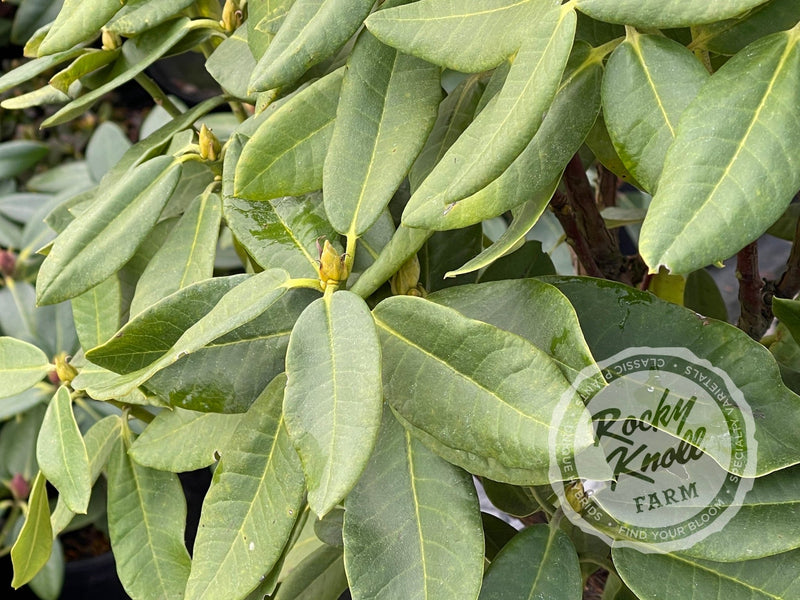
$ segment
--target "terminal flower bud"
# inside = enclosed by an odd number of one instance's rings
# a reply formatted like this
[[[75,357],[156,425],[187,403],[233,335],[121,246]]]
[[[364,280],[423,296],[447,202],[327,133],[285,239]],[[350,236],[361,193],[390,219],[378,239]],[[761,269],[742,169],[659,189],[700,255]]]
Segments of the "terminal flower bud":
[[[120,47],[122,43],[122,39],[120,35],[116,33],[103,29],[101,38],[102,42],[102,50],[112,50],[116,49]]]
[[[73,366],[68,363],[68,358],[67,353],[63,352],[55,356],[54,360],[57,374],[60,381],[68,385],[78,374],[77,370]]]
[[[349,269],[346,262],[346,254],[339,254],[329,241],[326,239],[320,253],[319,277],[324,289],[330,284],[336,286],[347,279],[349,273]]]
[[[205,124],[202,124],[199,136],[200,156],[206,160],[215,161],[219,158],[221,147],[219,140]]]
[[[419,287],[420,267],[419,261],[416,254],[402,265],[398,272],[393,275],[390,281],[391,291],[393,295],[409,295],[418,296],[422,295]]]

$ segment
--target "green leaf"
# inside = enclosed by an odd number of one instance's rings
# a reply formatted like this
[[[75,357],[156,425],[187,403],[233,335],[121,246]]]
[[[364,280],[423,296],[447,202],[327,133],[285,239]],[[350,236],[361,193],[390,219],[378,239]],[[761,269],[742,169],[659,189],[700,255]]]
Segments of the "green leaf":
[[[25,45],[25,55],[28,56],[28,44],[32,38],[38,38],[38,44],[44,38],[51,22],[55,20],[63,4],[63,0],[27,0],[18,5],[15,13],[10,37],[13,44],[20,45]]]
[[[791,31],[769,36],[753,44],[728,62],[712,77],[685,111],[678,127],[675,141],[667,153],[660,187],[651,204],[642,228],[640,246],[642,257],[654,273],[662,265],[677,273],[685,273],[726,258],[757,238],[781,216],[800,186],[800,159],[794,149],[800,142],[800,123],[793,109],[800,101],[800,26]]]
[[[9,337],[0,337],[0,391],[0,397],[14,396],[32,387],[53,369],[46,355],[38,348],[26,342]]]
[[[86,147],[86,161],[89,172],[94,182],[100,182],[102,178],[122,157],[131,146],[129,139],[119,126],[112,122],[108,121],[100,124],[95,130]]]
[[[74,48],[68,50],[28,61],[18,67],[3,74],[0,78],[0,93],[16,87],[25,82],[47,71],[53,67],[83,54],[86,50],[82,48]]]
[[[248,17],[247,21],[219,45],[206,61],[206,70],[227,92],[240,98],[255,101],[255,95],[247,93],[250,75],[256,67],[256,62],[249,50],[248,43],[248,25],[252,17]]]
[[[468,197],[449,205],[442,202],[441,198],[427,199],[423,196],[414,196],[403,212],[403,223],[409,226],[440,230],[461,228],[501,214],[534,198],[550,200],[555,181],[559,179],[567,163],[579,149],[595,121],[600,105],[600,84],[603,74],[601,53],[595,53],[584,43],[577,43],[567,67],[567,73],[539,129],[522,152],[501,175],[482,189]]]
[[[403,6],[395,7],[376,12],[367,19],[366,24],[370,32],[383,42],[405,53],[417,56],[429,62],[462,72],[474,73],[494,68],[517,51],[528,37],[531,20],[536,18],[535,11],[539,2],[528,0],[485,0],[479,3],[459,2],[455,0],[423,0]]]
[[[577,0],[577,8],[594,19],[611,23],[618,23],[647,28],[676,28],[713,22],[739,15],[756,6],[762,4],[767,0],[710,0],[706,2],[683,2],[679,0],[671,0],[666,3],[662,0]]]
[[[485,547],[485,556],[487,560],[491,562],[499,552],[513,537],[517,533],[516,529],[505,521],[491,514],[482,511],[481,516],[484,531]]]
[[[466,228],[449,231],[435,232],[425,243],[419,253],[421,272],[420,282],[426,291],[431,291],[466,283],[472,283],[478,278],[476,273],[467,274],[458,279],[445,279],[446,274],[474,256],[482,250],[483,231],[479,223]]]
[[[259,127],[244,147],[236,167],[233,196],[249,200],[267,200],[283,196],[295,196],[320,189],[322,185],[323,163],[330,142],[344,69],[339,69],[317,81],[295,95],[272,114]]]
[[[118,276],[114,274],[109,278],[76,297],[71,302],[74,321],[81,347],[85,349],[90,349],[103,343],[112,337],[119,328],[121,323],[122,297],[121,283]]]
[[[292,332],[287,350],[286,365],[288,382],[284,402],[284,412],[288,431],[301,460],[307,483],[309,507],[321,518],[345,497],[355,484],[367,463],[379,431],[382,407],[379,341],[368,307],[362,299],[349,291],[337,291],[313,302],[301,314]]]
[[[65,0],[64,4],[57,17],[38,49],[38,55],[43,56],[65,51],[80,43],[95,37],[101,29],[122,6],[119,0]]]
[[[106,195],[102,195],[60,234],[41,267],[37,281],[37,300],[39,304],[53,304],[77,296],[105,280],[126,263],[134,254],[138,246],[153,227],[176,184],[180,175],[181,165],[172,157],[159,157],[146,162],[126,174]]]
[[[409,181],[412,192],[416,190],[449,148],[472,121],[478,104],[486,86],[485,74],[474,74],[466,77],[439,105],[437,118],[423,148],[414,163],[409,174]]]
[[[567,298],[557,288],[537,280],[527,279],[483,283],[479,285],[464,285],[451,288],[429,295],[428,300],[454,309],[466,317],[485,322],[522,337],[554,360],[568,381],[576,383],[578,373],[596,364],[583,336],[577,314]],[[595,367],[593,376],[587,381],[587,385],[603,385],[599,369]],[[541,307],[547,307],[546,314]]]
[[[60,386],[47,408],[37,441],[37,460],[42,473],[59,492],[66,505],[72,512],[86,514],[91,492],[91,484],[89,461],[87,450],[76,421],[68,388]]]
[[[152,349],[152,333],[145,328],[136,333],[151,338],[143,340],[147,349],[143,352],[138,350],[141,340],[130,334],[135,328],[121,330],[121,334],[94,350],[87,353],[87,359],[95,361],[103,360],[107,364],[123,364],[123,368],[115,367],[125,374],[103,386],[97,386],[94,397],[112,398],[131,391],[148,380],[161,370],[198,351],[211,342],[230,333],[264,313],[284,295],[287,289],[288,274],[280,269],[272,269],[246,279],[224,294],[210,311],[180,334],[171,346],[164,351],[164,346]],[[210,411],[224,407],[231,412],[243,412],[249,405],[249,397],[228,398],[223,394],[188,405],[184,402],[182,407]],[[150,309],[155,312],[174,296],[170,296]],[[170,335],[170,342],[180,331],[173,330]],[[165,329],[164,324],[155,323],[160,330]],[[146,311],[143,315],[152,318],[153,313]],[[184,394],[191,399],[192,393]]]
[[[769,34],[792,28],[800,19],[800,4],[792,0],[772,0],[760,5],[738,18],[730,19],[707,24],[692,29],[692,36],[691,49],[700,48],[724,55],[733,55],[751,43]]]
[[[492,562],[486,573],[480,595],[480,600],[490,600],[504,598],[546,598],[554,600],[579,600],[582,596],[582,582],[577,552],[564,531],[548,525],[538,524],[527,528],[518,533],[500,552]]]
[[[267,2],[260,1],[248,4],[248,17],[245,23],[247,27],[247,40],[253,57],[257,60],[261,58],[283,22],[288,12],[295,0],[271,0]]]
[[[105,28],[110,31],[128,37],[133,37],[143,33],[150,29],[179,14],[194,3],[194,0],[174,0],[165,3],[158,0],[128,0]]]
[[[562,8],[558,2],[547,0],[539,13],[531,16],[533,22],[527,32],[528,39],[515,58],[504,86],[487,108],[483,110],[452,146],[414,194],[412,202],[431,202],[443,206],[462,199],[482,189],[503,173],[531,141],[555,95],[573,42],[576,17],[570,6]]]
[[[587,146],[602,165],[621,179],[639,188],[642,188],[625,166],[617,154],[606,127],[602,113],[597,116],[594,124],[586,138],[585,142]]]
[[[279,559],[301,509],[305,487],[301,464],[288,436],[281,413],[286,376],[278,376],[269,385],[243,418],[233,437],[234,442],[216,469],[212,483],[204,502],[195,546],[191,573],[186,591],[186,599],[241,598],[258,585],[260,576],[269,571]]]
[[[342,530],[344,514],[344,509],[336,508],[323,517],[314,521],[314,527],[315,535],[327,545],[339,548],[343,548]]]
[[[700,358],[708,360],[726,373],[744,396],[753,414],[757,415],[755,437],[757,443],[757,477],[800,462],[800,444],[788,432],[800,427],[800,398],[782,384],[777,364],[767,350],[740,330],[728,324],[699,316],[692,311],[659,299],[652,295],[614,282],[577,277],[543,278],[566,295],[578,314],[583,334],[595,359],[600,361],[631,347],[684,347]]]
[[[444,277],[449,278],[479,270],[519,248],[521,243],[524,243],[525,237],[547,207],[551,198],[556,190],[560,179],[560,175],[541,196],[527,202],[518,208],[510,225],[497,240],[475,257],[456,270],[447,272]]]
[[[508,515],[519,517],[526,517],[535,513],[541,510],[540,504],[531,492],[532,488],[528,486],[515,486],[508,484],[494,481],[487,478],[482,478],[481,483],[487,497],[493,505]]]
[[[51,127],[71,120],[83,113],[105,94],[132,79],[165,54],[190,31],[188,27],[189,19],[182,18],[151,29],[137,37],[126,41],[123,45],[120,59],[114,64],[108,75],[108,80],[98,87],[72,101],[42,123],[42,127]],[[119,7],[118,0],[101,0],[115,3]],[[88,5],[92,2],[83,2]],[[76,3],[83,0],[75,0]]]
[[[478,275],[478,282],[498,281],[508,279],[518,279],[546,275],[553,275],[557,273],[550,256],[542,249],[542,242],[535,240],[529,240],[520,248],[496,260]]]
[[[48,154],[48,149],[46,145],[39,142],[24,140],[7,141],[0,144],[0,179],[13,177],[26,170],[32,167]]]
[[[345,561],[354,600],[371,599],[417,598],[428,600],[460,598],[476,598],[480,588],[483,558],[483,537],[477,496],[470,475],[435,455],[401,427],[389,411],[385,411],[378,444],[366,470],[356,486],[346,499],[344,529]]]
[[[142,465],[153,468],[177,473],[196,470],[212,465],[218,460],[220,455],[225,455],[229,445],[235,443],[234,433],[242,418],[242,414],[203,413],[177,408],[161,411],[132,445],[129,454],[133,460]]]
[[[186,519],[186,504],[177,475],[144,467],[132,461],[128,454],[132,435],[124,424],[123,434],[113,449],[108,466],[108,530],[120,580],[127,593],[134,598],[183,598],[191,561],[184,543],[184,531]]]
[[[719,289],[712,276],[705,270],[697,270],[688,275],[684,292],[684,306],[702,315],[726,322],[728,318],[727,307]]]
[[[33,407],[4,425],[0,437],[0,477],[4,480],[9,480],[16,474],[22,475],[27,482],[32,482],[38,471],[38,466],[36,462],[36,440],[45,411],[45,406],[41,404]]]
[[[389,202],[422,148],[436,118],[437,107],[441,97],[440,75],[438,68],[417,58],[403,54],[381,43],[366,30],[360,36],[348,60],[332,135],[323,171],[324,203],[330,222],[339,233],[355,236],[361,235],[375,222]]]
[[[728,600],[771,600],[797,597],[800,592],[800,580],[797,576],[797,565],[800,558],[800,550],[760,559],[734,563],[719,563],[691,558],[673,554],[643,553],[627,548],[613,548],[612,553],[615,567],[623,580],[639,598],[670,598],[696,600],[722,596]]]
[[[170,233],[165,244],[160,247],[139,279],[130,309],[131,315],[136,315],[159,300],[180,289],[196,282],[212,277],[221,217],[221,200],[219,195],[209,190],[196,197]]]
[[[275,600],[337,600],[348,587],[348,580],[345,572],[342,553],[341,549],[328,546],[323,546],[312,553],[293,569],[291,573],[283,582],[274,596]]]
[[[800,468],[792,467],[754,479],[752,488],[747,494],[731,520],[720,530],[703,539],[681,553],[698,558],[726,562],[749,560],[777,554],[800,547],[800,528],[794,518],[800,501]],[[740,540],[751,535],[754,530],[759,532],[745,545]]]
[[[28,510],[25,521],[11,550],[11,557],[14,569],[13,579],[11,585],[16,589],[29,582],[44,566],[47,562],[51,553],[52,541],[52,533],[50,525],[50,514],[47,498],[46,481],[44,476],[40,471],[33,482],[28,503]]]
[[[104,418],[92,425],[86,433],[84,440],[89,461],[90,485],[94,485],[105,467],[112,450],[115,446],[120,435],[122,427],[122,421],[118,416],[114,415]],[[54,536],[58,534],[69,525],[75,513],[68,508],[63,497],[59,496],[56,506],[51,516],[51,524]]]
[[[457,311],[420,298],[395,296],[382,301],[373,312],[382,342],[385,396],[390,406],[430,444],[435,443],[434,451],[475,474],[510,483],[539,484],[548,483],[549,455],[548,440],[553,411],[562,395],[570,392],[569,382],[549,356],[522,338],[494,326],[467,318]],[[577,448],[593,443],[588,437],[576,441]],[[588,414],[576,413],[575,418],[588,422]]]
[[[67,67],[50,79],[50,85],[65,94],[69,94],[69,88],[74,82],[91,73],[108,65],[116,60],[120,53],[120,49],[106,50],[102,50],[90,49],[78,57]]]
[[[297,81],[309,68],[331,57],[356,31],[373,6],[373,0],[301,0],[293,3],[276,34],[260,59],[250,79],[250,89],[254,91],[265,91],[290,85]]]
[[[605,122],[616,150],[626,167],[648,191],[653,192],[656,188],[668,148],[672,144],[680,116],[708,79],[709,73],[689,50],[680,44],[665,37],[639,34],[634,28],[628,28],[627,39],[611,53],[606,69],[602,89]]]
[[[321,238],[335,240],[338,235],[327,220],[320,193],[313,193],[299,198],[287,197],[264,201],[250,201],[224,196],[223,211],[226,223],[238,241],[258,265],[265,269],[278,267],[286,269],[294,278],[318,278],[318,252],[316,244]]]
[[[64,583],[65,571],[65,560],[63,547],[57,537],[53,542],[50,556],[44,566],[29,583],[30,589],[42,600],[59,600]]]

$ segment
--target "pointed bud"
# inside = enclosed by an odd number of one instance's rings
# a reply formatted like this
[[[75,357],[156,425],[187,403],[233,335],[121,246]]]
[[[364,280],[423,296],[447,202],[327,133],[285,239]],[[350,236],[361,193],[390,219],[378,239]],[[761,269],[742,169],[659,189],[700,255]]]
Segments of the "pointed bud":
[[[112,50],[116,49],[120,47],[122,43],[122,39],[120,35],[116,33],[103,29],[101,38],[102,42],[102,50]]]
[[[242,14],[241,9],[237,0],[226,0],[223,9],[220,24],[226,32],[232,32],[240,26],[242,22]]]
[[[391,290],[393,295],[413,295],[418,296],[422,294],[418,288],[420,273],[420,265],[417,256],[415,255],[405,262],[395,275],[391,278],[390,283]]]
[[[73,366],[68,363],[68,357],[65,351],[55,356],[54,360],[56,368],[56,373],[60,381],[68,385],[78,374],[77,370]]]
[[[15,499],[19,500],[23,500],[27,499],[30,493],[30,485],[20,473],[15,473],[8,485],[8,487]]]
[[[203,124],[200,131],[199,138],[200,155],[204,160],[216,161],[219,157],[221,149],[221,146],[219,141],[210,129]]]
[[[346,263],[346,254],[340,255],[327,239],[324,244],[320,254],[320,260],[319,275],[323,289],[329,284],[337,286],[342,282],[346,280],[349,275],[349,270]]]

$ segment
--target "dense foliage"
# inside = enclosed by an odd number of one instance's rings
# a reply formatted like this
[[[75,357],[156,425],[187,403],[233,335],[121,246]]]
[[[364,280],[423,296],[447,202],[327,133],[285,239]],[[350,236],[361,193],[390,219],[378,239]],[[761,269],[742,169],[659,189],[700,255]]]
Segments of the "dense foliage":
[[[0,395],[0,476],[6,487],[0,545],[14,560],[14,588],[30,582],[43,597],[57,596],[58,534],[96,505],[100,478],[107,479],[107,527],[121,582],[132,599],[338,598],[347,588],[354,599],[582,598],[587,580],[605,586],[604,599],[800,598],[800,396],[800,301],[800,224],[793,200],[800,186],[800,4],[795,0],[302,0],[64,0],[23,0],[13,30],[30,60],[0,77],[0,92],[52,73],[45,87],[3,100],[5,110],[58,105],[41,124],[46,128],[71,122],[122,85],[134,80],[162,107],[134,145],[109,122],[94,132],[85,161],[36,176],[20,191],[12,179],[42,159],[42,145],[24,140],[0,144],[0,237],[4,283],[0,296]],[[683,552],[649,553],[605,544],[571,525],[551,488],[551,431],[560,399],[587,379],[603,385],[597,362],[632,347],[679,347],[725,371],[746,398],[756,424],[757,476],[738,513],[722,530]],[[162,58],[199,51],[220,94],[183,111],[145,71]],[[176,473],[215,466],[191,557],[184,542],[185,503]],[[794,242],[784,274],[767,282],[758,274],[758,240],[766,231]],[[741,314],[735,328],[707,267],[737,255]],[[476,481],[499,511],[521,519],[521,532],[480,510]],[[572,418],[590,427],[591,414],[579,404]],[[59,493],[49,505],[48,483]]]

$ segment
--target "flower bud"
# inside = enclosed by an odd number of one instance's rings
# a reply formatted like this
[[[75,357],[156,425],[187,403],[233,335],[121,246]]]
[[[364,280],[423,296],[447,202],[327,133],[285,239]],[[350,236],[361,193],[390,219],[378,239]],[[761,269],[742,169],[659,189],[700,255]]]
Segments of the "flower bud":
[[[337,286],[349,276],[349,269],[346,262],[346,254],[339,254],[329,241],[325,240],[324,245],[320,253],[320,258],[319,277],[323,288],[330,284]]]
[[[418,296],[422,295],[419,288],[420,266],[417,256],[414,255],[402,265],[398,272],[393,275],[390,281],[390,287],[393,295],[411,295]]]
[[[112,50],[116,49],[120,47],[122,43],[122,39],[120,35],[116,33],[103,29],[101,38],[102,42],[102,50]]]
[[[56,368],[56,373],[60,381],[68,385],[78,374],[77,370],[73,366],[68,363],[68,357],[65,351],[55,356],[54,360]]]
[[[221,146],[219,141],[212,131],[203,124],[199,134],[199,139],[200,155],[204,160],[216,161],[219,157]]]
[[[232,32],[240,26],[242,22],[242,12],[238,0],[226,0],[223,9],[220,24],[226,32]]]

